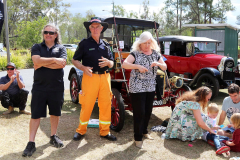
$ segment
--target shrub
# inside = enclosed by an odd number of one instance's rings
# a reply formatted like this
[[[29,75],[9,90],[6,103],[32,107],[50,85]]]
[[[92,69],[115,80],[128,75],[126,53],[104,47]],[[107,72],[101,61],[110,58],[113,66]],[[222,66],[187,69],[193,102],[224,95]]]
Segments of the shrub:
[[[26,54],[26,57],[25,62],[26,60],[25,68],[33,68],[33,62],[31,57],[31,53],[27,53],[29,54]]]
[[[72,59],[73,57],[75,52],[69,49],[67,49],[67,64],[66,62],[67,65],[72,64]]]
[[[20,69],[25,68],[25,56],[23,56],[20,54],[11,54],[10,61],[13,62],[16,66],[16,68]]]
[[[11,53],[10,61],[14,63],[15,64],[17,69],[29,68],[33,68],[33,62],[31,56],[30,50],[26,50],[22,49],[24,50],[12,50],[10,51]],[[7,60],[7,56],[2,56],[4,57],[0,57],[0,70],[6,70]],[[67,50],[67,65],[72,64],[72,59],[75,52],[70,50]]]
[[[1,57],[0,58],[0,70],[6,70],[7,61],[7,57],[5,56]]]

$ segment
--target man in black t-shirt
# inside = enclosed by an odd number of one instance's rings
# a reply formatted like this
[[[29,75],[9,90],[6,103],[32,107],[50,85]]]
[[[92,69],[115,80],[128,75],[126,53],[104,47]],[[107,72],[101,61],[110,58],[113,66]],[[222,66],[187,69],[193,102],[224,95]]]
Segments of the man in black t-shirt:
[[[64,46],[60,45],[60,35],[59,31],[55,26],[51,25],[46,25],[43,30],[43,43],[33,45],[31,52],[34,65],[34,81],[32,91],[32,97],[31,106],[32,116],[30,122],[30,132],[29,141],[25,150],[22,155],[24,156],[31,156],[36,149],[35,144],[35,138],[37,130],[39,126],[41,117],[46,117],[46,106],[48,105],[49,110],[51,127],[51,131],[50,144],[51,144],[58,148],[63,147],[63,144],[59,137],[56,134],[60,116],[61,116],[61,109],[63,104],[64,98],[64,86],[63,77],[64,73],[63,68],[65,67],[67,58],[66,49]]]
[[[87,39],[82,40],[79,44],[72,61],[75,66],[79,69],[83,71],[82,86],[82,91],[79,96],[79,101],[81,105],[80,122],[75,134],[74,135],[73,139],[77,141],[81,139],[86,132],[88,123],[97,97],[98,98],[99,114],[99,122],[100,136],[107,139],[112,141],[116,141],[118,139],[110,133],[111,115],[111,97],[112,99],[111,88],[110,75],[108,69],[113,67],[113,58],[111,50],[109,44],[100,39],[100,34],[104,32],[107,29],[108,25],[106,22],[101,22],[100,18],[94,17],[88,22],[84,22],[84,25],[89,32],[91,32],[91,36]]]

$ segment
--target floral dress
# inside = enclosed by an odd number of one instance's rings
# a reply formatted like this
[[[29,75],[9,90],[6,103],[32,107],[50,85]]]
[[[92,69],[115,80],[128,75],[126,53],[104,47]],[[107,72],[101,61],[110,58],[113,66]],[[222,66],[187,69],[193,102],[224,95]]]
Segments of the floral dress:
[[[166,130],[166,139],[173,138],[177,138],[183,141],[187,141],[186,140],[192,141],[202,136],[203,131],[198,125],[195,118],[192,110],[190,109],[196,110],[200,110],[201,108],[199,104],[200,103],[189,101],[183,101],[179,103],[178,103],[174,109],[173,111]]]

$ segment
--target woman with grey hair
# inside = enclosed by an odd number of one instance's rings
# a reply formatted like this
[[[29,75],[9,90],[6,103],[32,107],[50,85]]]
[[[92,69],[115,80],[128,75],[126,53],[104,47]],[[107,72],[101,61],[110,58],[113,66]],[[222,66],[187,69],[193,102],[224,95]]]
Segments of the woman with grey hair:
[[[159,66],[162,70],[166,70],[167,66],[162,57],[160,53],[159,54],[160,49],[156,41],[150,32],[144,31],[140,36],[138,40],[134,42],[132,51],[128,57],[125,60],[122,67],[126,69],[132,69],[130,76],[129,85],[129,90],[131,98],[131,101],[133,109],[134,129],[134,136],[136,147],[141,148],[143,147],[143,142],[142,140],[143,136],[148,139],[153,139],[148,133],[147,129],[149,120],[152,112],[154,96],[155,96],[156,80],[157,70]]]

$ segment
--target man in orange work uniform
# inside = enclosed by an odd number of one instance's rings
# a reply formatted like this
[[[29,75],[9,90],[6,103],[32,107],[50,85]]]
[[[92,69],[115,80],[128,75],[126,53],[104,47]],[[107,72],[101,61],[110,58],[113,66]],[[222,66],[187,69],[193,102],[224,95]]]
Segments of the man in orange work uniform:
[[[75,67],[83,71],[82,86],[82,93],[79,94],[79,103],[81,104],[80,121],[79,125],[74,135],[73,140],[77,141],[81,139],[86,132],[88,123],[97,97],[98,98],[99,114],[99,120],[100,136],[107,139],[112,141],[116,141],[118,139],[110,133],[111,115],[111,101],[112,95],[111,90],[110,75],[107,68],[112,68],[114,63],[112,54],[110,48],[109,44],[104,41],[100,39],[100,35],[107,29],[109,23],[101,22],[100,18],[94,17],[88,22],[84,22],[84,26],[86,27],[87,31],[91,32],[91,36],[87,39],[83,39],[79,44],[72,61]]]

